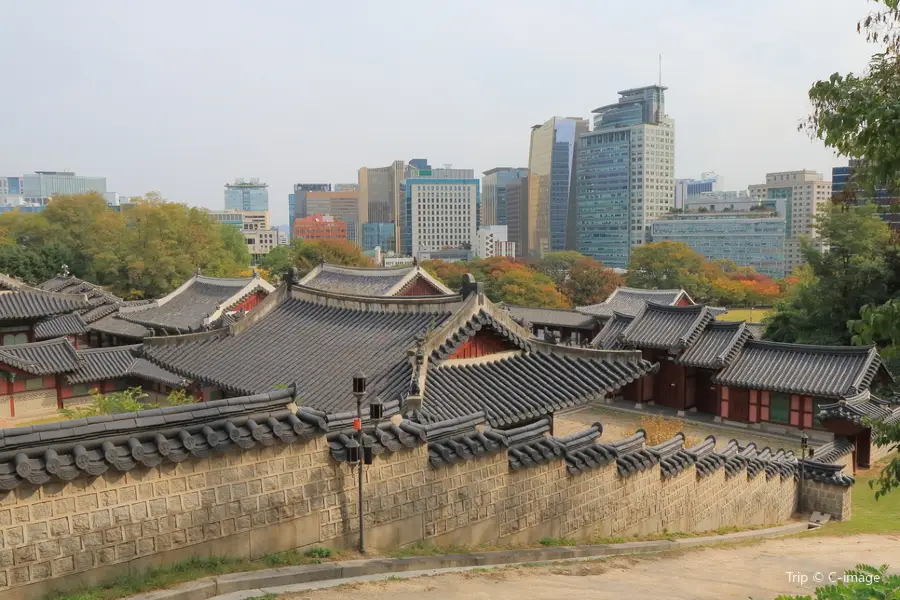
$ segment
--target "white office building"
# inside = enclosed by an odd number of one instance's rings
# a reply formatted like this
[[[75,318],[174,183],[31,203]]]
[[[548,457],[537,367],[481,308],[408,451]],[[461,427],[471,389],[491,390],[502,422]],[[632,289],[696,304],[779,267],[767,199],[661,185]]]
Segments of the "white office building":
[[[60,195],[82,194],[93,191],[103,195],[107,193],[106,177],[97,177],[81,176],[69,171],[37,171],[20,177],[0,177],[0,203],[7,204],[29,204],[46,205],[53,196]]]
[[[515,243],[508,241],[508,231],[506,225],[491,225],[489,226],[480,226],[476,234],[475,256],[479,258],[488,258],[500,256],[514,258],[515,256]]]
[[[809,237],[817,244],[818,234],[815,229],[815,217],[818,209],[831,201],[832,182],[824,180],[823,175],[810,170],[769,173],[766,176],[766,183],[749,186],[750,195],[762,202],[773,203],[779,215],[785,218],[785,269],[788,274],[805,262],[801,250],[801,236]]]
[[[405,186],[405,202],[401,221],[404,227],[404,239],[410,242],[404,253],[417,258],[439,254],[443,251],[458,249],[471,250],[475,246],[480,198],[480,181],[474,178],[458,179],[416,179],[407,179]]]

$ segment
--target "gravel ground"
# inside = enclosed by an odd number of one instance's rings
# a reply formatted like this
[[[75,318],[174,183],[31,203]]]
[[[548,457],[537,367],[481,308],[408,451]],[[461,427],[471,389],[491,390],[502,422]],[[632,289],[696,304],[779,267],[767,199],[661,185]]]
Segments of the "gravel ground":
[[[589,598],[593,600],[683,600],[772,599],[781,594],[812,594],[818,578],[838,577],[858,563],[900,565],[900,538],[892,536],[857,535],[847,537],[791,538],[772,540],[757,544],[722,548],[689,550],[672,554],[539,566],[524,566],[422,577],[405,580],[355,584],[324,590],[282,595],[280,600],[377,600],[557,600],[561,598]]]

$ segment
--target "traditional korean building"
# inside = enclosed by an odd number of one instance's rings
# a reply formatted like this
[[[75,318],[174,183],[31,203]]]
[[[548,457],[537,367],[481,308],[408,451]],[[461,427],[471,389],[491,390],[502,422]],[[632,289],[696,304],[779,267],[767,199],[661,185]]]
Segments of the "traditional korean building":
[[[645,360],[660,363],[656,375],[643,378],[622,390],[620,398],[640,405],[651,403],[676,409],[681,416],[688,411],[709,413],[718,420],[749,424],[781,434],[791,428],[801,428],[830,437],[820,421],[815,418],[820,406],[839,400],[850,400],[861,396],[868,398],[870,387],[892,381],[874,347],[845,347],[811,346],[760,341],[761,327],[757,324],[713,320],[718,309],[701,305],[671,306],[644,302],[643,308],[634,316],[614,311],[592,343],[593,347],[605,349],[639,349]]]
[[[50,292],[26,286],[0,293],[0,345],[5,346],[28,343],[39,339],[53,331],[81,327],[77,320],[65,323],[54,321],[58,317],[70,315],[75,312],[90,309],[91,305],[87,294],[73,294]]]
[[[601,328],[601,321],[595,316],[568,309],[537,308],[506,304],[502,304],[503,308],[511,315],[516,322],[530,329],[535,337],[549,341],[557,341],[564,344],[573,345],[581,345],[589,342],[596,337]]]
[[[101,347],[135,343],[154,335],[167,335],[201,331],[231,323],[242,315],[253,310],[275,288],[256,274],[247,278],[219,278],[203,276],[199,272],[172,292],[160,299],[147,302],[120,302],[106,314],[91,323],[88,328],[90,345]]]
[[[455,293],[417,264],[412,266],[391,268],[368,268],[337,266],[324,263],[315,268],[297,282],[298,286],[329,292],[355,295],[388,297],[393,296],[408,297],[454,295]]]
[[[662,305],[677,306],[693,305],[694,302],[684,289],[673,289],[651,290],[624,287],[617,287],[604,302],[588,306],[578,307],[575,310],[584,314],[595,316],[602,320],[610,319],[615,312],[625,315],[635,316],[641,310],[645,303],[649,302]]]
[[[0,347],[0,417],[36,417],[52,414],[60,409],[74,407],[89,401],[91,390],[96,389],[101,392],[121,391],[129,387],[142,387],[154,401],[174,389],[187,387],[190,382],[149,362],[138,355],[139,346],[77,350],[67,338]]]
[[[826,429],[817,416],[822,408],[837,401],[863,401],[869,398],[871,388],[878,384],[887,384],[893,381],[874,346],[852,347],[805,345],[753,340],[747,342],[733,361],[711,380],[719,387],[719,409],[717,415],[722,419],[751,423],[765,423],[821,430]]]
[[[265,392],[282,386],[295,386],[297,403],[312,411],[331,427],[347,426],[355,416],[355,400],[351,392],[351,376],[362,369],[368,377],[370,393],[364,403],[377,396],[383,401],[386,415],[401,413],[421,424],[482,412],[491,426],[502,427],[531,422],[561,409],[604,397],[654,371],[656,366],[633,351],[608,351],[564,347],[543,343],[485,297],[482,286],[469,277],[459,294],[407,297],[350,294],[298,285],[292,276],[258,306],[255,316],[220,330],[190,335],[146,338],[143,353],[151,362],[203,385],[204,398],[209,399]],[[376,289],[384,271],[376,268],[367,282],[361,269],[356,272],[355,289]]]
[[[818,405],[817,418],[824,428],[835,435],[836,439],[843,438],[849,441],[853,448],[855,467],[868,468],[877,461],[887,455],[891,451],[892,444],[880,446],[874,444],[875,436],[872,430],[874,422],[880,422],[888,425],[900,422],[900,404],[896,400],[888,401],[864,393],[853,399],[843,399],[836,402]]]
[[[107,291],[97,285],[80,279],[71,275],[65,272],[38,285],[37,288],[50,292],[69,294],[83,294],[87,296],[90,304],[96,306],[107,304],[114,304],[123,300]]]

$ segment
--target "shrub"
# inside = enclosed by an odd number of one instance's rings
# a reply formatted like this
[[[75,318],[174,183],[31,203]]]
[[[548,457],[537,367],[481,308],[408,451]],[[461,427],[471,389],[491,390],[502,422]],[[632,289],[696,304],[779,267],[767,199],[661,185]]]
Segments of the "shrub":
[[[676,419],[670,419],[659,416],[648,415],[641,418],[640,425],[647,433],[647,445],[656,445],[672,439],[675,435],[683,430],[684,423],[680,420]]]
[[[175,389],[168,394],[167,401],[168,406],[177,406],[195,403],[197,400],[182,389]]]
[[[133,387],[120,392],[114,392],[102,395],[96,388],[91,390],[92,401],[88,404],[70,409],[62,409],[61,413],[69,419],[106,415],[120,414],[155,408],[155,405],[142,402],[147,396],[140,387]]]
[[[329,548],[316,546],[309,549],[304,554],[309,557],[322,558],[327,558],[331,556],[332,552]]]

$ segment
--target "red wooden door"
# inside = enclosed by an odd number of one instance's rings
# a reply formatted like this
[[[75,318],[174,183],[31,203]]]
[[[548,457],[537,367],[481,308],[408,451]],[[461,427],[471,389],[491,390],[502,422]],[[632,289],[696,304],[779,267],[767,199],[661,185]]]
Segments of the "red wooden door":
[[[744,388],[729,388],[729,419],[735,421],[749,422],[749,390]]]

